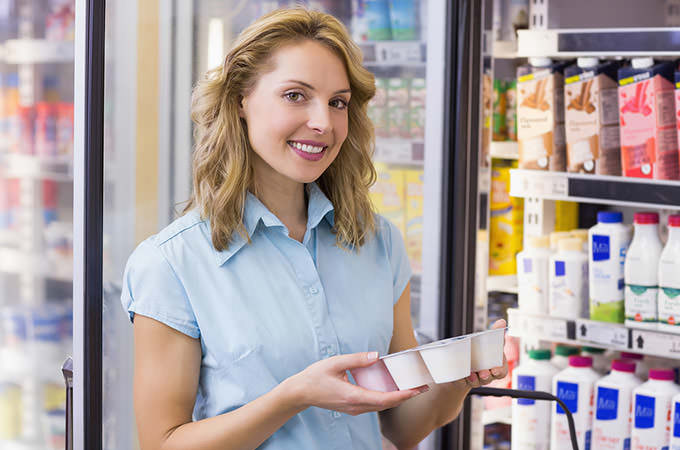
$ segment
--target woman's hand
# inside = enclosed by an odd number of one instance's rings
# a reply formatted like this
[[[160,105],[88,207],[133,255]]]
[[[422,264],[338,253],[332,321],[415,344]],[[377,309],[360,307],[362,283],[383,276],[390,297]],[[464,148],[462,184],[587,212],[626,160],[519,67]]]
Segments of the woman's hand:
[[[474,388],[489,384],[493,381],[506,377],[508,370],[507,360],[503,354],[503,365],[500,367],[496,367],[489,370],[482,370],[478,372],[474,372],[469,376],[465,380],[469,388]],[[505,320],[501,319],[495,322],[492,326],[492,329],[505,328],[506,324]]]
[[[427,386],[406,390],[385,393],[366,389],[355,385],[348,381],[347,371],[351,369],[369,366],[377,361],[378,357],[377,353],[355,353],[333,357],[316,362],[285,381],[304,407],[314,406],[326,409],[342,412],[353,416],[368,412],[380,411],[398,406],[405,401],[429,389]]]

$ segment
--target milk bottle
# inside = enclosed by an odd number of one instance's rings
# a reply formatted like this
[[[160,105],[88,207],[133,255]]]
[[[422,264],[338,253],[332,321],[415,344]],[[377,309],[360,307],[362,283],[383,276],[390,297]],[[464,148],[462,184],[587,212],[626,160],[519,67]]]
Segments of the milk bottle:
[[[513,399],[512,414],[513,420],[511,445],[513,450],[548,450],[550,439],[550,416],[551,402],[537,401],[529,399]],[[545,349],[529,350],[529,359],[514,370],[512,385],[514,389],[551,392],[552,377],[560,371],[550,363],[551,351]]]
[[[599,376],[592,368],[592,358],[580,356],[570,356],[569,361],[569,367],[554,376],[552,386],[554,395],[561,399],[573,415],[579,449],[588,449],[590,445],[593,411],[593,387]],[[551,422],[551,450],[572,450],[567,417],[559,403],[552,407]]]
[[[631,401],[633,389],[644,382],[635,376],[635,362],[623,360],[614,360],[611,366],[611,373],[595,383],[595,414],[593,426],[593,448],[605,450],[621,450],[630,448],[631,422]]]
[[[518,303],[519,309],[527,313],[544,315],[548,313],[548,261],[550,254],[548,246],[549,242],[547,236],[530,238],[526,249],[517,254]]]
[[[631,436],[632,450],[660,450],[668,446],[670,431],[670,423],[671,401],[672,397],[680,392],[680,388],[673,381],[675,377],[673,369],[649,369],[649,380],[633,390],[633,424]]]
[[[680,394],[676,394],[671,401],[671,422],[670,450],[680,450]]]
[[[620,212],[605,211],[597,213],[598,223],[589,230],[589,282],[590,304],[590,319],[595,320],[619,323],[624,323],[624,264],[627,250],[631,237],[629,228],[622,224],[622,216]]]
[[[635,363],[636,365],[635,375],[642,380],[646,382],[648,375],[649,371],[652,366],[648,359],[639,354],[626,352],[621,352],[621,359],[629,360]]]
[[[659,315],[659,329],[665,331],[676,333],[680,333],[680,215],[671,215],[668,220],[668,240],[660,256],[658,277],[659,285],[658,301]]]
[[[550,245],[550,249],[552,253],[556,253],[559,250],[558,245],[560,240],[570,237],[572,237],[570,232],[566,231],[557,231],[549,233]]]
[[[585,346],[581,348],[581,355],[591,357],[593,361],[592,369],[602,375],[606,375],[609,371],[611,366],[611,362],[607,357],[604,349],[592,347]]]
[[[563,370],[569,367],[569,357],[573,355],[579,355],[579,348],[562,345],[557,345],[555,348],[554,354],[551,360],[551,364],[556,367],[560,370]]]
[[[655,329],[658,321],[657,306],[658,280],[658,265],[662,247],[658,232],[659,217],[657,213],[643,212],[634,214],[634,222],[635,230],[633,239],[627,252],[624,268],[625,286],[625,325],[633,327]]]
[[[577,238],[564,238],[558,241],[558,252],[549,258],[549,316],[572,319],[588,317],[588,257],[582,250],[581,240]]]

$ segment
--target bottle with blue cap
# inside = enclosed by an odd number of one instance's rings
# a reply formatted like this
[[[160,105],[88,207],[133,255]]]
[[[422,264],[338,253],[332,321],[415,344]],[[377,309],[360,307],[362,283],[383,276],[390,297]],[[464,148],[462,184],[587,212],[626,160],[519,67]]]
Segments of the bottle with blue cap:
[[[623,217],[621,212],[611,211],[600,211],[597,216],[598,223],[590,229],[588,234],[589,282],[590,317],[593,320],[618,323],[623,323],[625,314],[624,299],[624,268],[626,253],[631,241],[631,229],[623,224]]]

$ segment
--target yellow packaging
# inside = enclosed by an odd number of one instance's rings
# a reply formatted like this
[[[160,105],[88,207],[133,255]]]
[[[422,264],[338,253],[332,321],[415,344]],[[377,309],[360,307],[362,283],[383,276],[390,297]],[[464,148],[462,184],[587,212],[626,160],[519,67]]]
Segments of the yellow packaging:
[[[392,222],[398,228],[405,240],[406,238],[406,195],[405,176],[403,170],[391,168],[387,165],[382,163],[374,163],[378,176],[376,183],[372,187],[370,193],[370,197],[377,212]]]
[[[555,201],[555,231],[570,231],[578,228],[578,203],[574,202],[560,201]]]
[[[510,169],[516,166],[516,162],[509,164],[503,164],[494,160],[492,167],[489,236],[489,275],[493,276],[504,275],[511,275],[516,273],[516,254],[522,249],[523,229],[523,199],[510,196]]]
[[[405,170],[406,196],[406,248],[413,272],[416,274],[422,273],[423,221],[424,201],[424,175],[423,170]]]

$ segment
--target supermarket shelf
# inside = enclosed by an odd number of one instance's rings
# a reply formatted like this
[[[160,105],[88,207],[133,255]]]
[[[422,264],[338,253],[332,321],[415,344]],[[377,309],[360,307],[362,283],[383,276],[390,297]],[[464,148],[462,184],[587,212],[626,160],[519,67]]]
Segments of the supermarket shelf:
[[[419,41],[377,41],[375,42],[365,42],[359,44],[364,56],[364,64],[368,66],[420,66],[425,67],[426,59],[426,43]]]
[[[0,448],[4,450],[44,450],[44,445],[37,443],[24,442],[19,440],[0,440]]]
[[[511,407],[504,407],[502,408],[497,408],[488,410],[484,410],[482,414],[482,424],[487,425],[497,423],[501,423],[505,424],[512,425],[512,418]]]
[[[4,273],[21,274],[26,274],[67,282],[71,282],[73,278],[72,267],[63,267],[51,264],[44,254],[30,253],[21,250],[4,247],[0,249],[0,272]]]
[[[52,179],[58,181],[71,181],[73,178],[73,161],[72,156],[64,156],[48,158],[40,157],[32,155],[28,155],[5,153],[0,153],[0,174],[6,178],[21,177],[48,179]]]
[[[402,165],[422,167],[424,163],[424,140],[397,139],[379,138],[376,141],[376,145],[374,159],[379,162]]]
[[[618,205],[655,208],[672,209],[676,210],[680,209],[680,181],[669,181],[624,177],[578,174],[569,173],[514,169],[510,171],[511,177],[510,195],[516,197],[528,197],[612,205]]]
[[[517,53],[518,45],[517,41],[494,41],[492,49],[492,57],[499,59],[512,59],[517,58]]]
[[[491,157],[495,158],[510,159],[518,159],[518,143],[514,141],[492,141],[490,147],[490,151]]]
[[[478,177],[479,175],[478,182],[478,189],[480,193],[489,193],[490,191],[491,179],[491,175],[490,170],[486,169],[479,170]]]
[[[73,62],[74,58],[74,41],[53,41],[37,39],[15,39],[13,40],[7,40],[0,52],[1,60],[9,64],[64,63]]]
[[[521,57],[542,56],[550,57],[603,56],[625,56],[680,55],[680,47],[677,43],[680,39],[680,28],[628,28],[626,29],[565,29],[543,30],[518,30],[518,48],[517,55]]]
[[[505,293],[518,294],[517,279],[516,275],[507,275],[505,276],[489,276],[486,283],[488,292],[501,292]]]
[[[620,351],[626,351],[669,358],[680,358],[680,334],[675,334],[658,331],[630,328],[620,324],[593,321],[585,319],[563,319],[546,316],[527,314],[517,309],[508,309],[509,335],[517,337],[526,337],[555,342],[577,345],[585,345]]]

